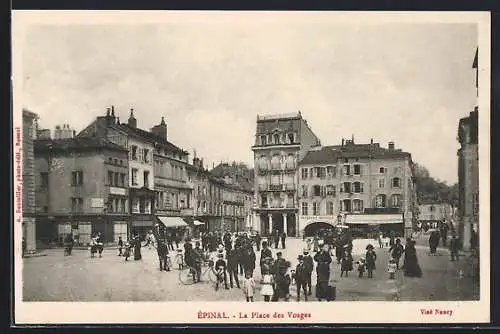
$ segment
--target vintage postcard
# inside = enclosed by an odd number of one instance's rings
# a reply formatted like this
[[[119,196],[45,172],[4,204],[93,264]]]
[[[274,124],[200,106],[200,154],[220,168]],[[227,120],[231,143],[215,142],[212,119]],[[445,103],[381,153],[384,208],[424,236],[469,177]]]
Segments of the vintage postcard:
[[[185,324],[218,323],[276,324],[353,323],[486,323],[490,316],[490,172],[490,14],[486,12],[378,12],[13,11],[13,89],[15,193],[14,243],[15,247],[15,324],[128,323]]]

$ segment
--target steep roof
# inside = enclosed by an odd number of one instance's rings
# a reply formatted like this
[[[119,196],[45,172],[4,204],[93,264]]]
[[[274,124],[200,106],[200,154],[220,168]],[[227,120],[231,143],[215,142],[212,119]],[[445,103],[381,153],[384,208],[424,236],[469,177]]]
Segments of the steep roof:
[[[114,125],[132,135],[161,145],[172,151],[187,154],[189,153],[170,142],[166,139],[160,136],[155,134],[129,125],[124,123],[116,125]]]
[[[128,150],[107,140],[102,138],[96,137],[73,137],[75,138],[59,139],[38,139],[34,140],[34,150],[40,152],[48,151],[49,149],[52,151],[62,151],[85,150],[93,150],[105,148],[107,149],[125,152]]]

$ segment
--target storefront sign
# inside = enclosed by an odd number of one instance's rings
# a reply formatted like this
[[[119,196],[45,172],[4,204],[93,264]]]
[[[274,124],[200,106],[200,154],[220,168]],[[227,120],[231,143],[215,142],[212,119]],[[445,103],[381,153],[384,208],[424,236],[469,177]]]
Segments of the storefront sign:
[[[335,221],[337,220],[336,216],[332,216],[334,215],[330,216],[300,216],[300,219],[305,220],[322,221]]]

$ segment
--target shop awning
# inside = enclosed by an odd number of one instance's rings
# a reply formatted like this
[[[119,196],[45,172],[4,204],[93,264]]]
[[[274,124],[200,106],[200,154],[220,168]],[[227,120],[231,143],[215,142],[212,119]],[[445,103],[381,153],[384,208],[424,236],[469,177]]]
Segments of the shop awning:
[[[182,218],[178,217],[172,217],[158,216],[157,218],[159,219],[161,223],[163,223],[165,227],[178,227],[187,226],[187,224]]]
[[[393,224],[400,224],[404,223],[402,214],[359,214],[357,215],[346,215],[345,224],[350,224],[352,225],[357,224],[370,225]]]
[[[202,222],[198,221],[199,220],[194,220],[194,225],[203,225],[206,223]]]
[[[132,226],[137,227],[146,227],[153,226],[153,222],[151,221],[133,221],[132,224]]]

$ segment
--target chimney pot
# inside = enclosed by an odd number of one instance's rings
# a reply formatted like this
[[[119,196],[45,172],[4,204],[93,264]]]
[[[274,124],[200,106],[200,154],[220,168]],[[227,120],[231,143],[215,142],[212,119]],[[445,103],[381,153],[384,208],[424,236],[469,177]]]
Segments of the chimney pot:
[[[110,116],[110,108],[108,108],[110,107],[106,108],[106,116]]]
[[[373,138],[371,138],[370,144],[374,145],[373,144]]]
[[[394,150],[395,145],[393,141],[392,141],[390,142],[389,142],[388,146],[389,150]]]

